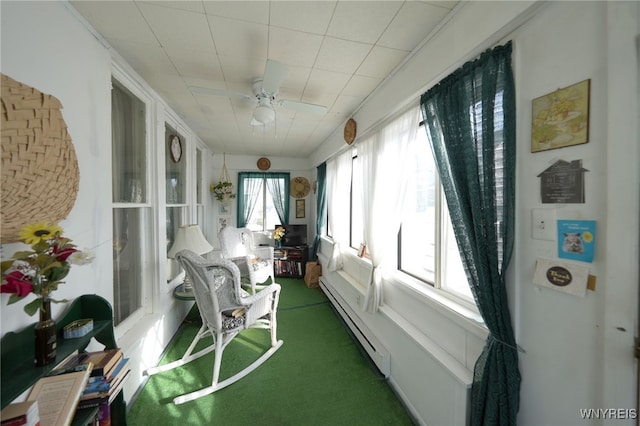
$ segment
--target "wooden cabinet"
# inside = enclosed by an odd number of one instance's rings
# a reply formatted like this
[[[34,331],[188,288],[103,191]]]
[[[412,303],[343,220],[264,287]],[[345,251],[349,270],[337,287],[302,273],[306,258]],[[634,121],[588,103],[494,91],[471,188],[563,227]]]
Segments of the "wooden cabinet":
[[[274,267],[276,276],[281,277],[303,278],[305,274],[305,268],[308,257],[308,246],[283,247],[274,248]]]
[[[62,318],[56,320],[57,337],[56,360],[48,365],[39,367],[34,365],[34,331],[35,323],[18,332],[8,332],[1,338],[1,407],[4,408],[48,373],[76,350],[84,351],[92,337],[107,348],[117,348],[114,333],[112,308],[108,301],[98,295],[82,295],[74,300]],[[63,339],[63,327],[75,320],[92,317],[94,325],[93,330],[83,337],[68,339]],[[121,391],[111,405],[111,425],[116,426],[126,425],[126,404]],[[83,424],[78,418],[83,416],[79,409],[73,424]]]

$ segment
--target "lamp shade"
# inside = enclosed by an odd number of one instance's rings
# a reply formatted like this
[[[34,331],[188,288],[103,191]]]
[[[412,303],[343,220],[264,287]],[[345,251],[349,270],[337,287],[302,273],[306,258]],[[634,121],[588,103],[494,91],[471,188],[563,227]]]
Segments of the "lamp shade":
[[[260,123],[265,124],[273,122],[275,118],[275,112],[270,105],[260,105],[255,108],[253,115],[253,118]]]
[[[167,255],[168,257],[173,259],[178,252],[184,249],[187,249],[192,251],[199,255],[207,253],[213,250],[213,248],[204,237],[200,228],[197,224],[180,226],[177,233],[173,244]]]

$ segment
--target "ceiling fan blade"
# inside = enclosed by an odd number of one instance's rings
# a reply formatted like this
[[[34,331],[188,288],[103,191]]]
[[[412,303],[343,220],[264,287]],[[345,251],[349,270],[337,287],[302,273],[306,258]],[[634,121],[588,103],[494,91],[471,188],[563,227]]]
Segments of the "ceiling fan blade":
[[[313,104],[289,100],[279,100],[277,104],[285,108],[296,110],[302,112],[321,115],[327,113],[327,107]]]
[[[287,66],[280,62],[272,60],[267,60],[264,74],[262,84],[262,89],[263,91],[274,95],[278,93],[281,86],[287,74],[288,70]]]
[[[189,88],[192,93],[204,94],[209,95],[222,96],[230,98],[249,99],[254,99],[254,97],[238,92],[228,91],[226,90],[209,88],[194,86],[190,86]]]

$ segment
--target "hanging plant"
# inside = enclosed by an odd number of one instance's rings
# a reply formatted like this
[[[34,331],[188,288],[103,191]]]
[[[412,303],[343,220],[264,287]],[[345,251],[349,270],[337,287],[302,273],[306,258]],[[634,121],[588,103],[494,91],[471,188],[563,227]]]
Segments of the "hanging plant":
[[[210,188],[212,192],[218,201],[222,201],[226,198],[230,198],[232,199],[236,197],[236,195],[233,191],[233,184],[228,181],[221,181],[215,184],[212,184]]]
[[[233,185],[230,179],[226,165],[226,154],[224,154],[223,166],[222,171],[221,177],[219,182],[215,184],[211,184],[210,189],[218,201],[223,201],[226,199],[232,199],[236,197],[236,195],[233,191]]]

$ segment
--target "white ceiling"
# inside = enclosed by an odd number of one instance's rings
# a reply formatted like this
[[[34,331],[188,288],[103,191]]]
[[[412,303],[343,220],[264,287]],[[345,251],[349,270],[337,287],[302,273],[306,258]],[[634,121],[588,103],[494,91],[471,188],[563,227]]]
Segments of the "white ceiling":
[[[214,151],[235,154],[298,157],[307,157],[332,133],[345,122],[366,98],[434,29],[454,8],[456,1],[237,1],[128,1],[70,1],[76,9]],[[257,101],[191,92],[190,87],[197,86],[252,95],[252,82],[263,75],[267,58],[287,64],[288,72],[277,98],[328,106],[328,113],[320,116],[295,111],[276,106],[276,125],[250,126],[252,111]]]

